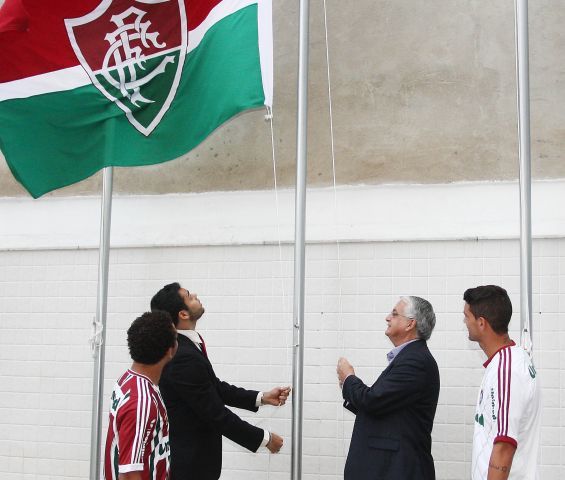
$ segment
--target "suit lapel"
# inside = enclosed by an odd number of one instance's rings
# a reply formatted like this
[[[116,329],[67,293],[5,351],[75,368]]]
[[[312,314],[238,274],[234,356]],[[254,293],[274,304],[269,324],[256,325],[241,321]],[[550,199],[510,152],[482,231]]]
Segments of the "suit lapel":
[[[196,346],[194,342],[187,337],[183,335],[179,335],[178,337],[180,340],[179,344],[179,348],[183,346],[184,351],[189,352],[195,355],[197,355],[203,358],[213,374],[213,369],[212,365],[207,356],[203,355],[202,351]]]
[[[414,349],[419,348],[426,345],[426,341],[420,340],[411,343],[401,350],[398,354],[394,359],[382,372],[376,382],[377,382],[382,378],[386,376],[394,366],[395,362],[402,361],[403,357],[408,354]]]
[[[420,349],[424,346],[425,348],[426,344],[425,340],[418,340],[411,343],[401,350],[401,351],[395,358],[395,362],[398,358],[402,358],[406,355],[415,350]]]

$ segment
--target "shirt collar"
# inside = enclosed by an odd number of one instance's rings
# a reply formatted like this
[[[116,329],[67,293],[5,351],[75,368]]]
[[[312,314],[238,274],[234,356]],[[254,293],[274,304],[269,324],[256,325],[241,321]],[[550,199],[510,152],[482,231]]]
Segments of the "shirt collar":
[[[484,368],[486,368],[490,363],[494,357],[504,349],[507,348],[517,345],[516,344],[512,339],[510,342],[511,343],[500,348],[489,358],[487,360],[483,365]]]
[[[178,334],[180,334],[186,337],[192,341],[194,343],[200,344],[203,342],[202,341],[198,333],[194,330],[179,330],[181,329],[177,330]]]
[[[391,351],[387,353],[387,359],[389,363],[389,365],[400,352],[403,349],[408,345],[416,341],[421,340],[419,339],[413,339],[398,346],[394,347]]]

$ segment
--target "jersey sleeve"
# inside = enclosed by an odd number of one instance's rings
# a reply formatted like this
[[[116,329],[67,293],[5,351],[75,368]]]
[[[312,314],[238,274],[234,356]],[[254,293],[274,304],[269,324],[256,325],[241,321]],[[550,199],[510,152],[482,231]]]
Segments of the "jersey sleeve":
[[[138,395],[120,409],[117,418],[119,462],[118,469],[119,473],[126,473],[136,471],[143,471],[144,467],[144,457],[150,453],[151,449],[150,444],[157,419],[157,410],[153,402],[147,386],[142,383],[139,387]]]
[[[524,413],[526,398],[526,391],[520,383],[520,377],[519,372],[512,372],[512,348],[506,348],[501,351],[498,367],[497,386],[498,412],[496,422],[496,434],[494,439],[494,443],[503,442],[508,443],[517,448],[517,441],[520,423]]]

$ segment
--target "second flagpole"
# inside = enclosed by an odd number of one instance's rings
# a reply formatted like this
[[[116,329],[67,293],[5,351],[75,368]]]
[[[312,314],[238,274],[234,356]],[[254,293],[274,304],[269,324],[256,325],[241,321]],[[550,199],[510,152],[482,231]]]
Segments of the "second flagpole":
[[[309,39],[309,0],[300,0],[299,31],[298,88],[297,137],[295,216],[295,247],[294,270],[293,338],[293,383],[291,475],[292,480],[300,480],[302,476],[302,437],[303,415],[304,326],[305,246],[306,187],[307,179],[307,126],[308,104],[308,61]]]

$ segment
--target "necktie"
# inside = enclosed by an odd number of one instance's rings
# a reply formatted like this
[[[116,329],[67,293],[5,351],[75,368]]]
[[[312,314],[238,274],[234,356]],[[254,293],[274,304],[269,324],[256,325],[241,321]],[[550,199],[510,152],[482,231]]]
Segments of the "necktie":
[[[207,358],[208,357],[206,348],[205,343],[201,335],[198,332],[198,335],[201,341],[201,347],[203,355]]]

